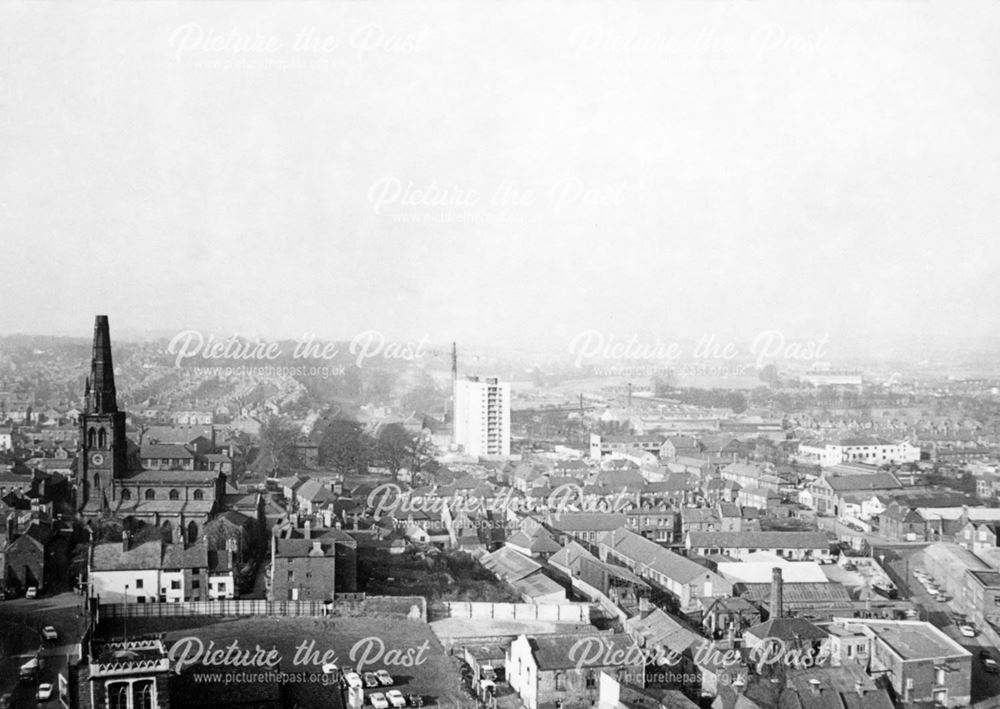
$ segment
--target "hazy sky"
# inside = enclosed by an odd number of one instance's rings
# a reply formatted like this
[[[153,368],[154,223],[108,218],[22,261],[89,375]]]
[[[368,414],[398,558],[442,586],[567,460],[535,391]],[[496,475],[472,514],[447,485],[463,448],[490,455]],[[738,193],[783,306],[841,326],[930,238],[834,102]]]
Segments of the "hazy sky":
[[[932,332],[947,335],[1000,335],[1000,3],[898,1],[830,2],[464,2],[29,3],[0,5],[0,331],[89,335],[95,313],[110,314],[113,331],[200,328],[247,335],[296,336],[306,332],[346,338],[373,327],[395,337],[496,341],[570,338],[582,330],[675,337],[712,333],[746,337],[773,327],[794,336]]]

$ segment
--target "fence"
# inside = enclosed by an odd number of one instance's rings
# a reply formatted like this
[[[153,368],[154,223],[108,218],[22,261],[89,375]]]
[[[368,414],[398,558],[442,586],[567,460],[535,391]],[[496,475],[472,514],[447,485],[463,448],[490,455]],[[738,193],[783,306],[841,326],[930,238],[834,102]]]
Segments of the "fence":
[[[473,602],[444,602],[448,615],[453,618],[484,618],[518,620],[542,620],[584,623],[590,623],[590,603],[530,604]]]
[[[201,616],[231,616],[242,617],[259,616],[314,617],[318,616],[389,615],[407,617],[426,621],[427,615],[426,599],[418,596],[366,596],[362,594],[345,594],[342,598],[339,594],[333,602],[315,601],[276,601],[241,599],[191,602],[159,603],[99,604],[99,615],[100,619],[133,618],[155,618]]]

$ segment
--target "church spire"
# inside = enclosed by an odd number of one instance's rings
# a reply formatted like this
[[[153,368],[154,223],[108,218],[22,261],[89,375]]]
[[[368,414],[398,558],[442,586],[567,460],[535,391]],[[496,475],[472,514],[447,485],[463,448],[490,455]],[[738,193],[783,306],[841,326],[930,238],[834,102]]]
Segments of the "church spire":
[[[98,315],[95,320],[91,372],[88,382],[86,412],[98,414],[118,412],[117,406],[108,319],[107,315]]]

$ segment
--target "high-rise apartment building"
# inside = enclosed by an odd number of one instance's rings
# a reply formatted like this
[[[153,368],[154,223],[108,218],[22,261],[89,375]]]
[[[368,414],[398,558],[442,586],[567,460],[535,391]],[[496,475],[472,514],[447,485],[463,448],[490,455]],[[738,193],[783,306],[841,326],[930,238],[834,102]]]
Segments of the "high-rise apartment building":
[[[454,443],[462,447],[467,454],[481,456],[510,456],[510,385],[495,378],[469,377],[455,382],[454,403]]]

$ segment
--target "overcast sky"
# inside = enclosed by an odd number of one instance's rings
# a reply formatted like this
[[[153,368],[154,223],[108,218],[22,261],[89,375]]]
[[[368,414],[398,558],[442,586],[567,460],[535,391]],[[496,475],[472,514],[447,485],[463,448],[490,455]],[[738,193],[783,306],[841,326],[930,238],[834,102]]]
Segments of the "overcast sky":
[[[1000,335],[1000,41],[1000,2],[679,2],[567,2],[124,3],[7,3],[0,6],[0,294],[0,331],[89,335],[95,313],[110,314],[113,331],[200,328],[247,335],[343,337],[374,328],[396,337],[508,342],[571,337],[585,329],[615,335],[748,337],[769,328],[797,337],[926,332],[947,335]]]

